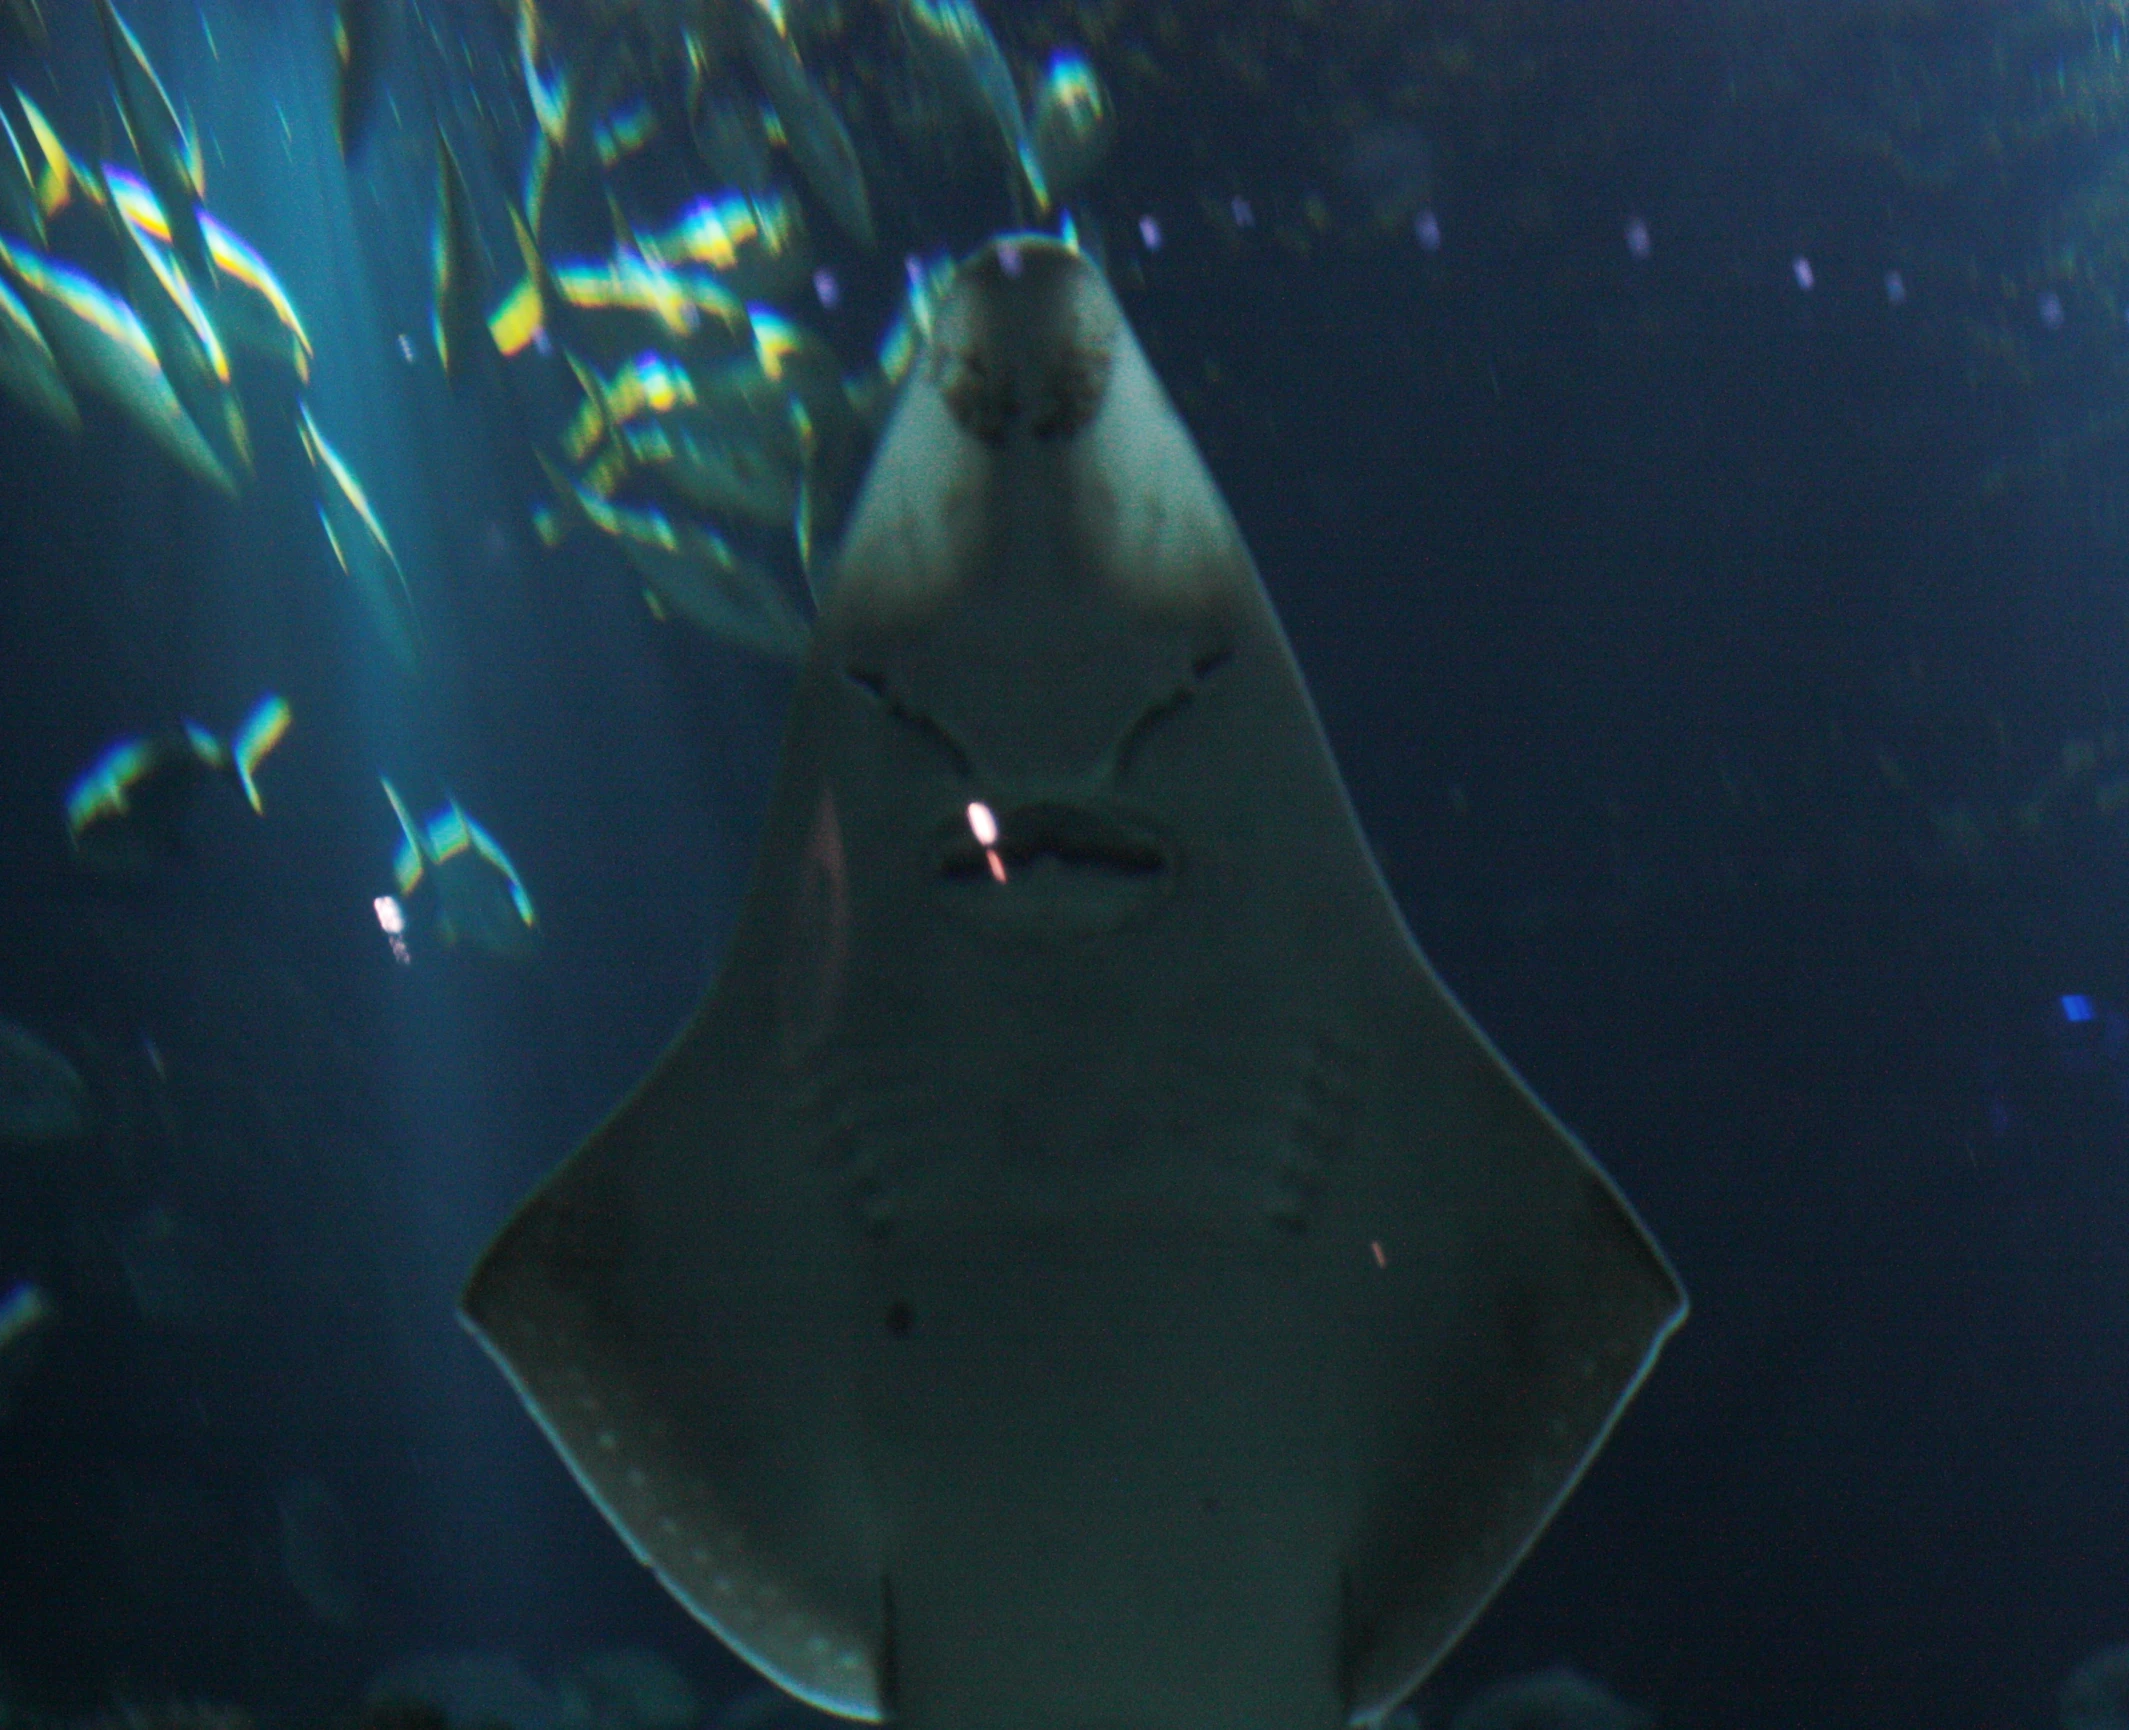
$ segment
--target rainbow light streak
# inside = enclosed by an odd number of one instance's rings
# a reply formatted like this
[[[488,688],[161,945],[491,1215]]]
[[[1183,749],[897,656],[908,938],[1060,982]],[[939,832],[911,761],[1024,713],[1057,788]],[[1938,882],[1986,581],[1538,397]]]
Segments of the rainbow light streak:
[[[247,800],[255,812],[263,812],[263,803],[253,778],[258,766],[285,736],[292,722],[292,711],[285,699],[275,695],[264,698],[231,742],[230,754]]]
[[[83,173],[37,104],[16,84],[15,94],[45,159],[44,167],[37,178],[36,191],[41,212],[49,219],[69,203],[77,185],[94,201],[101,201],[92,178]]]
[[[610,168],[617,162],[641,149],[657,129],[656,115],[647,98],[639,98],[634,104],[611,115],[594,129],[593,140],[595,151],[602,168]]]
[[[801,352],[804,339],[801,330],[766,307],[749,306],[747,312],[753,333],[757,357],[764,373],[771,379],[781,383],[786,361]]]
[[[0,319],[14,328],[14,339],[40,350],[47,360],[52,360],[50,347],[29,310],[4,282],[0,280]]]
[[[661,513],[650,509],[639,510],[615,505],[579,484],[573,490],[580,507],[595,527],[615,538],[672,553],[680,552],[679,536],[672,525]]]
[[[504,877],[508,885],[514,907],[524,925],[530,928],[536,926],[536,917],[532,903],[515,868],[493,837],[478,823],[460,813],[474,850]]]
[[[559,72],[551,79],[541,76],[538,65],[540,54],[538,9],[533,0],[520,0],[517,32],[519,56],[528,94],[543,136],[559,146],[566,138],[570,111],[571,83],[566,71]]]
[[[427,851],[432,862],[440,865],[472,847],[468,821],[460,807],[454,802],[431,819],[427,831]]]
[[[146,329],[131,308],[85,276],[40,255],[0,240],[0,259],[25,287],[57,304],[129,351],[146,368],[159,377],[163,369]]]
[[[380,777],[380,783],[401,829],[402,843],[395,855],[393,870],[399,893],[402,897],[409,896],[422,879],[424,868],[420,835],[407,808],[388,778]]]
[[[797,233],[796,211],[782,194],[766,193],[756,198],[738,192],[698,199],[665,231],[636,239],[642,253],[660,264],[699,263],[724,272],[736,268],[746,247],[757,245],[770,256],[782,255],[794,244]]]
[[[65,807],[69,831],[78,835],[91,823],[107,816],[121,816],[129,809],[127,790],[142,776],[153,761],[153,748],[143,740],[127,740],[111,747],[81,776],[69,793]]]
[[[201,222],[208,241],[211,259],[219,272],[261,296],[301,349],[299,371],[307,382],[313,348],[298,313],[275,274],[260,255],[210,215],[201,212]]]
[[[307,450],[316,466],[325,468],[333,482],[353,508],[377,544],[396,567],[398,562],[382,526],[378,520],[358,479],[325,440],[305,404],[299,407],[300,428]]]
[[[226,385],[232,376],[226,351],[191,283],[166,245],[167,231],[160,241],[128,218],[128,224],[142,256],[163,289],[193,331],[218,381]],[[121,214],[125,214],[125,203],[120,201]],[[107,184],[112,172],[106,169]]]
[[[555,286],[569,305],[586,310],[636,311],[654,317],[677,337],[692,334],[706,315],[737,330],[746,316],[742,305],[712,277],[664,268],[641,254],[624,252],[602,262],[565,264],[550,273]]]
[[[299,375],[307,382],[313,348],[292,301],[266,261],[236,234],[203,210],[200,219],[216,272],[258,295],[296,342]],[[172,239],[167,218],[151,190],[132,173],[106,164],[102,174],[112,200],[131,231],[167,249]]]
[[[106,14],[117,26],[129,54],[163,108],[165,117],[180,146],[180,160],[187,183],[199,194],[204,194],[204,168],[198,139],[179,119],[176,109],[140,42],[121,16],[112,8]]]
[[[610,383],[602,388],[599,396],[607,417],[616,422],[624,422],[644,413],[663,415],[679,408],[696,406],[699,397],[687,371],[670,363],[654,352],[646,352],[621,368]]]
[[[1048,69],[1044,93],[1071,117],[1075,128],[1083,128],[1100,117],[1106,106],[1101,88],[1090,66],[1082,56],[1067,52],[1054,56]]]
[[[529,275],[519,282],[489,318],[491,336],[500,352],[507,357],[515,357],[532,344],[543,331],[544,313],[537,284]]]

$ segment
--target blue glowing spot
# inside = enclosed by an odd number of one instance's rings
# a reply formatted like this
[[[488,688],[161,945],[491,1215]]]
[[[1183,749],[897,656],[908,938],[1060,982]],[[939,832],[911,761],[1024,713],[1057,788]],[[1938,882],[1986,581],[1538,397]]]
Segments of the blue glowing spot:
[[[2094,1006],[2089,998],[2081,994],[2066,994],[2059,999],[2059,1006],[2065,1021],[2074,1024],[2092,1021],[2095,1016]]]

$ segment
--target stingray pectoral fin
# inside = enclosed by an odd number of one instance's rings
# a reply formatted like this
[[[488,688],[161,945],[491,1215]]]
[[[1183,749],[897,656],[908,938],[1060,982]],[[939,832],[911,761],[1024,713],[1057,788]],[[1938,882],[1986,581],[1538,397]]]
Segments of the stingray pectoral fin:
[[[1428,1674],[1505,1582],[1587,1468],[1688,1307],[1679,1279],[1613,1182],[1501,1057],[1414,951],[1403,991],[1393,992],[1376,1058],[1385,1072],[1368,1137],[1384,1150],[1371,1185],[1385,1228],[1371,1243],[1389,1299],[1371,1321],[1383,1360],[1404,1365],[1387,1414],[1392,1435],[1346,1567],[1345,1691],[1354,1723],[1379,1718]],[[1396,1196],[1425,1196],[1416,1213]]]
[[[769,1147],[772,1105],[742,1077],[747,1042],[720,991],[634,1096],[521,1209],[477,1265],[461,1310],[598,1507],[677,1599],[766,1676],[813,1706],[850,1718],[880,1719],[884,1592],[866,1487],[858,1478],[830,1305],[841,1292],[831,1256],[796,1195],[764,1206],[757,1157]]]

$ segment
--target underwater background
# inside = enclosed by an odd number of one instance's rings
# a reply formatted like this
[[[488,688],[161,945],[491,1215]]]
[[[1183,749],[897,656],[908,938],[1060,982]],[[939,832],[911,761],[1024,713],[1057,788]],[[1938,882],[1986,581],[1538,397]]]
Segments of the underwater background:
[[[1015,225],[1073,229],[1098,258],[1239,520],[1313,691],[1364,828],[1419,944],[1500,1048],[1629,1193],[1693,1293],[1694,1317],[1536,1550],[1419,1697],[1422,1722],[1761,1727],[2129,1724],[2129,1495],[2129,710],[2129,18],[2119,0],[1714,0],[1700,7],[1520,0],[992,0],[983,16],[1022,93],[1069,51],[1099,76],[1108,127],[1071,193],[1040,209],[996,129],[953,103],[884,0],[793,0],[793,36],[871,191],[868,242],[765,120],[740,145],[807,213],[811,245],[775,301],[856,378],[937,260]],[[706,78],[755,94],[768,73],[686,62],[704,7],[547,2],[531,53],[525,4],[135,3],[130,33],[199,142],[208,209],[271,263],[306,331],[307,362],[235,365],[252,471],[220,489],[174,459],[147,412],[76,376],[78,431],[19,394],[0,401],[0,1314],[0,1725],[386,1725],[417,1696],[459,1730],[750,1730],[779,1709],[628,1557],[454,1315],[466,1270],[513,1205],[636,1083],[708,984],[743,895],[793,677],[787,660],[688,620],[579,499],[549,473],[578,393],[552,344],[487,352],[452,386],[434,343],[439,122],[463,167],[484,309],[513,285],[542,78],[636,43],[603,88],[613,115],[684,134]],[[152,145],[92,0],[15,0],[0,13],[1,97],[53,257],[121,292],[124,236],[30,134],[25,95],[76,159],[146,172]],[[66,801],[116,740],[232,734],[270,693],[289,717],[245,792],[218,774],[186,793],[167,858],[96,869]],[[707,159],[617,123],[537,239],[556,263],[621,213],[647,228],[722,187]],[[1567,1667],[1610,1692],[1517,1720],[1472,1709],[1490,1683]],[[306,412],[364,486],[392,562],[347,545],[348,504],[302,432]],[[343,149],[350,18],[386,37],[365,129]],[[802,556],[759,523],[730,537],[799,613]],[[419,637],[376,601],[397,571]]]

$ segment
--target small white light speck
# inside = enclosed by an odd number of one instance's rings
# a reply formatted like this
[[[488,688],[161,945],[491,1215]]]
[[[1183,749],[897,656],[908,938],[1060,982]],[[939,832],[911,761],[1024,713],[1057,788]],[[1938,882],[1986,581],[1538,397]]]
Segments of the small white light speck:
[[[396,963],[402,966],[411,965],[411,954],[404,935],[406,924],[403,908],[393,896],[377,896],[373,901],[373,910],[381,929],[386,936],[391,953]]]
[[[967,808],[968,821],[973,835],[981,846],[988,848],[996,844],[999,832],[995,817],[986,803],[972,801]]]

